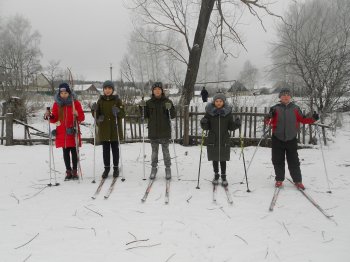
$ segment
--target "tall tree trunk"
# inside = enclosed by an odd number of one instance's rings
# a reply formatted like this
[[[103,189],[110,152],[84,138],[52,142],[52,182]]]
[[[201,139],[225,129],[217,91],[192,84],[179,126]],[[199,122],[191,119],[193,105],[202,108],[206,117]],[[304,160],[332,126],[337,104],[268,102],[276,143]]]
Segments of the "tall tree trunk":
[[[194,87],[198,73],[200,62],[201,55],[206,34],[207,28],[209,23],[215,0],[203,0],[201,6],[196,32],[194,37],[193,46],[189,54],[189,60],[183,89],[182,94],[180,101],[180,105],[184,106],[184,138],[183,145],[189,145],[189,104],[193,96]]]

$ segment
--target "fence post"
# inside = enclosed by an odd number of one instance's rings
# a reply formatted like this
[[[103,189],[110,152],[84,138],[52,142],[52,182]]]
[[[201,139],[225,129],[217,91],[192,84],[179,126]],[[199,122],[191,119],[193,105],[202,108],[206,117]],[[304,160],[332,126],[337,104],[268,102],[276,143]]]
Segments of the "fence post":
[[[14,145],[13,144],[13,113],[7,113],[6,116],[6,146]]]

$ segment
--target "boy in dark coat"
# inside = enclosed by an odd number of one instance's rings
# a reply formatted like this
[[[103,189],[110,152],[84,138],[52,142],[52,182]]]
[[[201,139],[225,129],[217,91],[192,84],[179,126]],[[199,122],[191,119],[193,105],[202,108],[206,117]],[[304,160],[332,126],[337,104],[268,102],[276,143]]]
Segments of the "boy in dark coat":
[[[75,130],[75,125],[74,120],[78,121],[78,124],[84,121],[85,117],[81,104],[77,99],[76,94],[72,91],[67,83],[63,83],[59,85],[59,89],[54,98],[55,101],[52,108],[52,113],[48,109],[45,115],[45,119],[50,118],[50,123],[56,123],[56,148],[62,148],[64,161],[66,168],[66,174],[65,181],[72,179],[77,181],[78,177],[77,170],[78,159],[76,146],[81,146],[81,139],[79,125],[78,126],[78,130]],[[78,141],[76,141],[76,132],[77,132]],[[71,157],[72,159],[72,167],[71,164]]]
[[[201,120],[201,126],[203,130],[209,130],[207,142],[207,148],[208,160],[213,162],[214,175],[213,184],[218,185],[220,176],[219,173],[219,163],[220,161],[221,171],[222,186],[227,186],[228,184],[226,177],[226,161],[230,161],[230,136],[229,131],[233,131],[241,126],[241,122],[239,118],[233,119],[232,111],[232,107],[226,103],[226,98],[224,94],[218,92],[213,98],[213,102],[208,104],[205,110],[206,114]]]
[[[151,141],[152,153],[151,162],[152,160],[152,167],[150,177],[150,179],[154,179],[157,173],[159,145],[162,145],[162,149],[166,175],[166,179],[171,179],[171,160],[169,150],[169,141],[171,138],[171,119],[175,118],[176,114],[174,106],[171,100],[165,97],[162,84],[161,82],[155,82],[152,86],[152,98],[146,101],[145,112],[145,116],[148,120],[148,137]]]
[[[103,93],[97,102],[92,108],[93,114],[96,109],[96,120],[98,127],[98,137],[101,142],[103,147],[103,151],[104,171],[101,178],[107,178],[110,171],[110,151],[112,151],[113,159],[113,177],[119,177],[119,142],[123,137],[122,118],[126,117],[124,107],[121,100],[118,95],[113,95],[114,90],[114,86],[113,82],[108,80],[103,83]]]
[[[300,123],[307,124],[313,123],[319,119],[318,113],[314,112],[311,118],[308,118],[303,115],[299,107],[291,101],[291,93],[289,88],[282,88],[279,94],[280,102],[272,107],[271,106],[269,114],[265,119],[266,124],[272,125],[272,162],[274,166],[275,174],[275,187],[281,187],[285,178],[285,158],[287,158],[288,168],[293,181],[298,188],[304,190],[305,188],[302,182],[302,179],[300,167],[300,163],[297,151],[297,136]]]

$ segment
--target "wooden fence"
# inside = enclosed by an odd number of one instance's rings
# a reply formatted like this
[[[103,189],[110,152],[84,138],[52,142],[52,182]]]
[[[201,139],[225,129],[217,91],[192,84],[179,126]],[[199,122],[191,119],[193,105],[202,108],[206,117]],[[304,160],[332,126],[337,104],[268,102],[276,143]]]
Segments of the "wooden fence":
[[[242,137],[245,146],[256,145],[261,140],[264,130],[268,129],[263,121],[268,109],[264,107],[263,112],[258,112],[258,107],[242,107],[237,112],[233,112],[234,118],[239,117],[242,123],[241,129],[231,132],[231,145],[236,146],[240,145],[240,138]],[[0,135],[1,144],[6,140],[6,145],[39,143],[48,144],[48,134],[37,129],[21,121],[14,119],[12,113],[8,113],[4,116],[0,116],[1,130],[1,137]],[[145,131],[145,141],[148,142],[147,135],[147,122],[143,125],[141,115],[127,115],[123,122],[124,138],[124,143],[139,142],[143,140],[143,128]],[[204,112],[198,112],[198,108],[191,106],[189,111],[189,140],[191,145],[200,144],[203,130],[200,127],[200,119],[204,116]],[[176,116],[172,121],[172,134],[174,141],[181,144],[184,138],[184,112],[183,108],[178,108]],[[309,125],[301,125],[300,131],[297,136],[299,143],[305,145],[313,141],[313,128]],[[22,125],[24,128],[24,139],[14,139],[13,134],[13,123]],[[263,146],[270,146],[271,129],[260,145]],[[82,141],[86,142],[93,143],[93,136],[88,137],[82,137]],[[31,135],[39,136],[42,138],[32,138]],[[30,130],[37,132],[32,134]],[[6,135],[3,133],[6,129]]]

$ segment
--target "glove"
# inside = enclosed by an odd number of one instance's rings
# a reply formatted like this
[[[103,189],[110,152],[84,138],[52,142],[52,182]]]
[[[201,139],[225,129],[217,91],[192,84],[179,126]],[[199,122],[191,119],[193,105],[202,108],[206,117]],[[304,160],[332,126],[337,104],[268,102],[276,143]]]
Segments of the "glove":
[[[210,128],[209,121],[208,119],[204,117],[204,118],[201,119],[200,123],[203,130],[209,130]]]
[[[319,120],[319,115],[315,110],[312,115],[312,117],[315,121]]]
[[[66,134],[69,135],[73,135],[77,132],[76,131],[74,127],[70,127],[66,129]]]
[[[104,115],[100,115],[97,120],[98,123],[102,123],[104,120]]]
[[[139,106],[141,107],[145,107],[146,105],[146,104],[145,100],[141,100]]]
[[[95,112],[97,109],[97,104],[95,101],[91,106],[91,112]]]
[[[273,107],[271,107],[269,112],[267,116],[269,119],[273,118],[276,112],[276,109]]]
[[[225,110],[222,108],[218,109],[215,109],[214,112],[215,115],[224,115],[225,114]]]
[[[44,119],[47,120],[51,118],[52,116],[51,117],[50,107],[48,107],[47,106],[46,111],[44,114]]]
[[[117,116],[119,112],[119,108],[115,106],[112,107],[112,112],[115,118],[116,116],[117,118]]]
[[[234,120],[234,124],[236,128],[237,129],[241,127],[241,121],[239,117],[238,117]]]
[[[172,108],[172,104],[170,102],[166,102],[165,104],[165,108],[168,110],[170,110]]]

